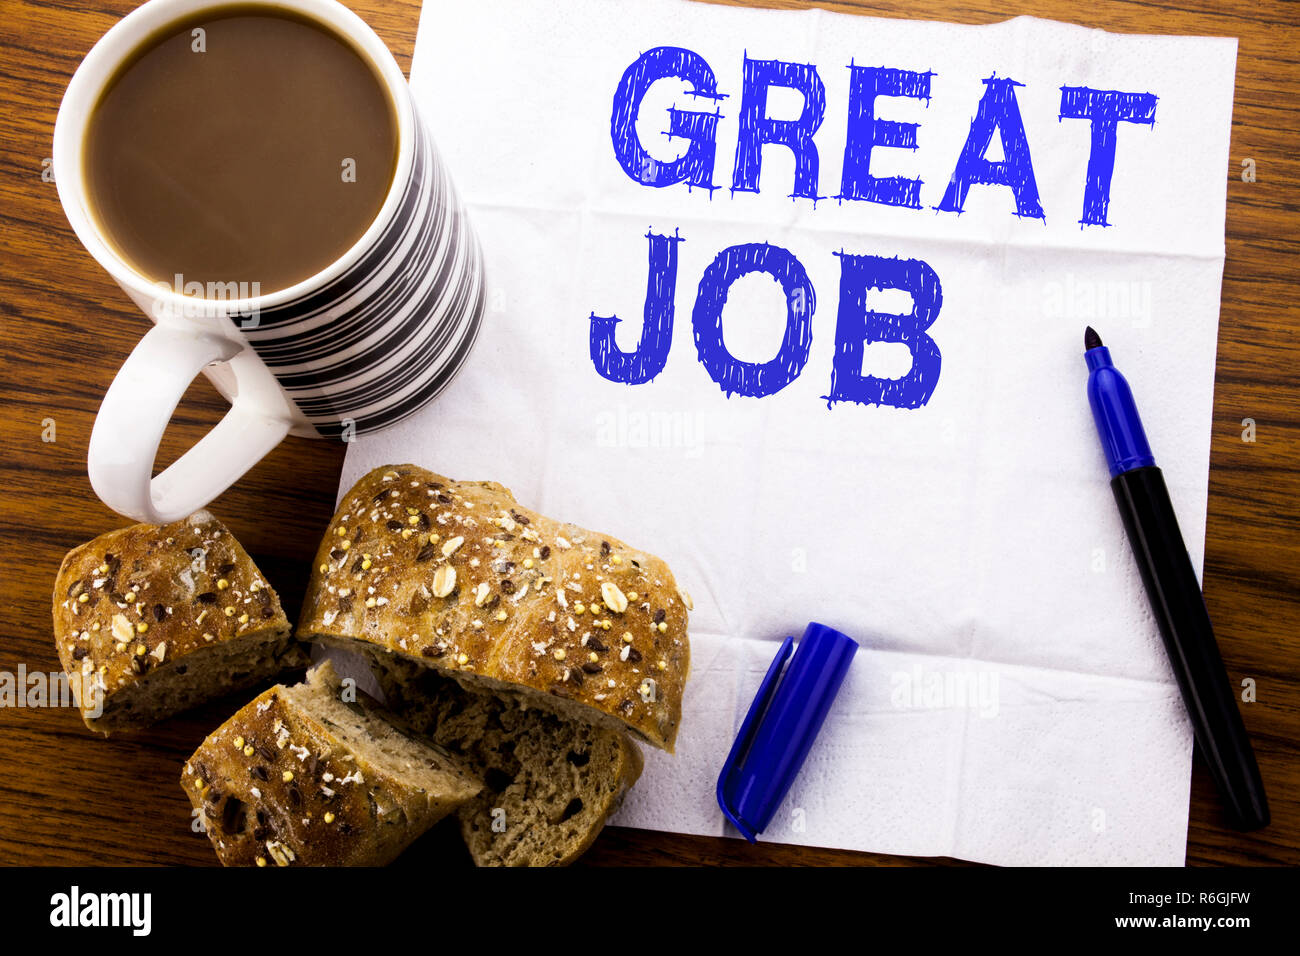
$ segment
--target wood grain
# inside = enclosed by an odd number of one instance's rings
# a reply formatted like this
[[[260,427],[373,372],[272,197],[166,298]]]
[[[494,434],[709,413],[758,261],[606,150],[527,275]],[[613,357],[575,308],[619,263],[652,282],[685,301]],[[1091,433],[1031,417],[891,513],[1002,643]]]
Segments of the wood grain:
[[[1274,823],[1263,832],[1241,835],[1223,827],[1212,786],[1199,760],[1194,768],[1188,863],[1300,863],[1300,695],[1300,350],[1300,318],[1292,288],[1300,245],[1300,61],[1296,3],[1165,3],[1113,0],[1077,5],[1058,0],[960,3],[916,2],[830,2],[824,8],[872,15],[986,23],[1025,13],[1124,32],[1238,36],[1240,43],[1228,184],[1227,244],[1214,415],[1205,590],[1231,676],[1256,680],[1259,700],[1243,708],[1271,797]],[[95,499],[85,475],[86,447],[95,412],[110,379],[146,327],[146,320],[79,246],[42,171],[62,90],[84,53],[133,3],[109,0],[85,6],[65,0],[0,0],[0,105],[0,252],[0,428],[4,453],[0,463],[0,670],[58,668],[50,633],[49,594],[64,551],[123,522]],[[0,864],[214,864],[206,838],[189,830],[189,806],[177,784],[181,762],[235,704],[211,704],[131,743],[94,738],[69,710],[0,709]],[[290,438],[213,506],[284,591],[292,614],[311,553],[332,509],[344,447]],[[590,864],[905,865],[919,861],[873,855],[623,830],[607,831],[584,861]],[[420,9],[415,0],[352,0],[408,68]],[[205,380],[193,384],[163,444],[168,462],[218,420],[225,406]],[[419,843],[398,865],[467,860],[444,826]],[[1258,182],[1241,182],[1240,162],[1255,159]],[[1242,421],[1256,421],[1257,441],[1242,442]],[[47,419],[55,421],[56,441],[41,441]]]

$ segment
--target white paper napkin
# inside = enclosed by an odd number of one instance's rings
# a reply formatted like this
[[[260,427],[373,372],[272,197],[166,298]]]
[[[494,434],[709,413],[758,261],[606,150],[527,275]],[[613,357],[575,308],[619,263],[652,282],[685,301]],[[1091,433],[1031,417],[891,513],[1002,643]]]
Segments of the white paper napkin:
[[[693,596],[693,667],[676,756],[653,753],[617,824],[708,835],[728,832],[713,796],[718,770],[778,641],[813,618],[846,631],[863,644],[820,739],[764,840],[1016,864],[1182,864],[1185,850],[1192,737],[1114,505],[1084,392],[1083,326],[1094,324],[1133,384],[1196,566],[1201,567],[1236,40],[1116,35],[1027,18],[981,27],[720,7],[677,0],[427,2],[422,15],[411,84],[482,238],[492,294],[481,337],[463,372],[443,396],[411,420],[350,447],[342,488],[378,463],[414,461],[456,478],[501,480],[527,505],[620,537],[663,556]],[[778,245],[797,257],[816,293],[807,363],[790,384],[765,398],[725,394],[697,357],[692,315],[702,274],[726,247],[753,243]],[[841,254],[925,260],[942,282],[942,307],[928,333],[942,354],[937,384],[926,405],[912,409],[829,402],[840,296]],[[611,138],[615,92],[629,67],[657,46],[689,50],[707,64],[724,99],[704,99],[673,78],[651,86],[635,126],[648,154],[667,164],[689,144],[666,136],[669,109],[718,113],[712,190],[645,186],[622,168]],[[816,201],[795,198],[794,153],[782,145],[763,146],[759,192],[732,191],[746,58],[814,66],[825,89]],[[870,174],[921,179],[920,209],[838,199],[848,125],[851,65],[931,72],[929,99],[879,96],[875,116],[918,126],[915,149],[875,147]],[[1044,218],[1020,217],[1010,186],[971,184],[961,213],[937,210],[992,80],[1011,78]],[[679,237],[672,345],[661,373],[642,385],[609,381],[595,370],[590,316],[620,316],[616,345],[630,353],[641,335],[650,233]],[[1093,122],[1062,117],[1062,86],[1155,95],[1155,123],[1118,122],[1106,227],[1082,224]],[[787,300],[773,278],[754,273],[733,284],[722,316],[726,349],[740,362],[767,363],[781,345]],[[875,344],[866,350],[862,373],[898,379],[911,368],[907,346]],[[774,87],[766,104],[770,118],[796,119],[803,94]],[[903,292],[870,292],[867,307],[906,314],[913,303]],[[1000,129],[985,156],[994,163],[1016,147]]]

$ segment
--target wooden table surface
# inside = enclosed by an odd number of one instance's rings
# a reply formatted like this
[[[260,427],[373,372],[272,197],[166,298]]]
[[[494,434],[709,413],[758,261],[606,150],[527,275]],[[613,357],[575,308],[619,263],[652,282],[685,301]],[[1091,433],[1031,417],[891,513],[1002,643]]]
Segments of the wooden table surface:
[[[1243,707],[1270,796],[1274,822],[1265,831],[1244,835],[1223,827],[1212,785],[1199,759],[1194,767],[1187,860],[1194,864],[1300,863],[1300,508],[1300,318],[1293,287],[1300,244],[1300,40],[1298,4],[1276,1],[1159,3],[1135,0],[916,2],[827,2],[820,6],[872,15],[986,23],[1025,13],[1123,32],[1237,36],[1240,40],[1228,181],[1227,242],[1213,425],[1205,593],[1232,680],[1255,679],[1259,700]],[[0,441],[0,670],[57,671],[49,613],[53,579],[66,550],[126,522],[97,501],[86,476],[87,442],[97,407],[115,371],[147,327],[145,318],[78,244],[42,171],[63,89],[79,62],[100,35],[135,5],[131,0],[0,0],[2,143],[0,154]],[[189,829],[189,806],[177,783],[181,764],[201,739],[243,701],[227,701],[189,714],[135,740],[105,740],[86,731],[75,712],[64,709],[0,709],[0,864],[214,864],[208,841]],[[344,450],[342,443],[288,439],[213,506],[283,592],[292,619],[313,549],[330,515]],[[593,864],[906,864],[920,862],[886,856],[608,829],[584,860]],[[408,68],[418,23],[419,0],[349,0]],[[168,463],[220,418],[225,404],[203,378],[190,388],[163,444]],[[468,859],[445,825],[414,846],[399,864]],[[1242,159],[1256,162],[1257,182],[1240,180]],[[1256,442],[1242,442],[1243,419],[1256,421]],[[55,441],[42,440],[52,418]]]

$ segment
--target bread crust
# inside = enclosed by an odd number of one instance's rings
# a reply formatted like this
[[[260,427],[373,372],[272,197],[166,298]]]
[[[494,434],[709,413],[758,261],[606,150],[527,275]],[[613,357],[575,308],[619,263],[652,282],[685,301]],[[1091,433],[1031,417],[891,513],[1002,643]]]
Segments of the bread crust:
[[[650,744],[671,752],[680,722],[682,693],[689,670],[688,596],[680,590],[666,563],[611,536],[553,520],[519,504],[507,488],[493,482],[459,482],[408,464],[380,467],[365,475],[344,497],[318,550],[297,631],[300,640],[364,640],[464,681],[472,681],[504,695],[524,691],[529,702],[567,717],[580,716],[612,727],[625,726]]]
[[[66,554],[53,591],[53,622],[56,647],[87,727],[105,733],[139,729],[168,714],[125,712],[114,704],[140,690],[150,676],[162,672],[169,681],[183,683],[185,661],[245,636],[262,634],[275,645],[245,678],[210,687],[190,681],[188,706],[252,683],[290,667],[304,667],[309,661],[304,651],[290,640],[290,627],[277,594],[229,530],[207,511],[200,511],[186,519],[164,526],[140,524],[106,533]],[[95,717],[96,694],[103,712]]]
[[[433,824],[477,794],[483,787],[453,756],[425,749],[442,782],[438,790],[422,789],[366,759],[306,708],[296,704],[287,688],[278,684],[250,702],[207,738],[186,763],[180,781],[224,866],[384,866]],[[327,662],[310,675],[337,692],[338,680]]]

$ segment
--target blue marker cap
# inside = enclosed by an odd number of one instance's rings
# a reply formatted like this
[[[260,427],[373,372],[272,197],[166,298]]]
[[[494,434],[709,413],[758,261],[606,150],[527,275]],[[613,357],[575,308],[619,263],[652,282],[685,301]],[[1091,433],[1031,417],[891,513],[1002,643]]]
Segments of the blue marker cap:
[[[1085,361],[1090,372],[1087,385],[1087,391],[1098,434],[1101,438],[1111,477],[1140,467],[1153,466],[1155,462],[1129,385],[1124,377],[1114,366],[1106,346],[1098,346],[1085,351]]]
[[[718,802],[725,816],[752,843],[770,822],[798,774],[840,688],[859,644],[839,631],[814,622],[808,625],[783,678],[780,670],[790,657],[794,638],[786,637],[758,690],[720,774],[717,785]]]

